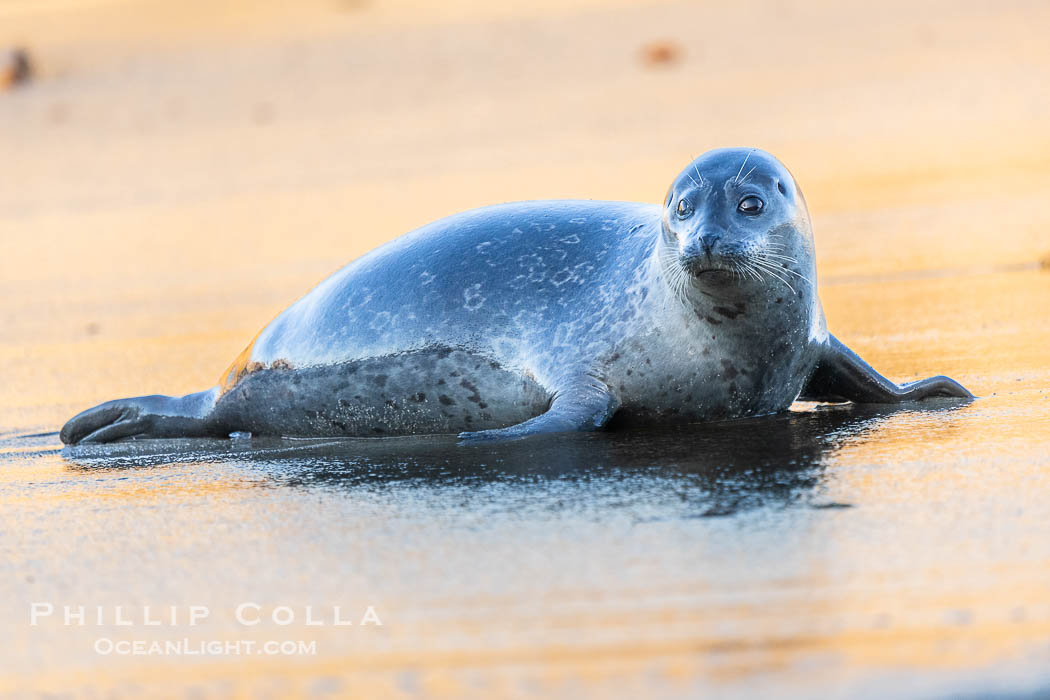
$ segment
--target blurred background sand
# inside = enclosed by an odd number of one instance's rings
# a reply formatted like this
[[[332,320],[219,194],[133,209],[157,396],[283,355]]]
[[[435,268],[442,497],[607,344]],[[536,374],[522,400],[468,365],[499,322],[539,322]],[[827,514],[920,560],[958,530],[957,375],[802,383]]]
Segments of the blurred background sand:
[[[526,3],[323,0],[296,2],[119,2],[111,0],[0,0],[0,46],[24,46],[33,60],[34,78],[0,95],[0,433],[54,432],[71,414],[104,399],[157,392],[178,394],[205,388],[275,314],[339,266],[388,239],[446,214],[499,201],[560,197],[660,201],[672,177],[696,154],[720,146],[757,146],[780,156],[806,192],[816,232],[821,295],[832,331],[895,380],[945,372],[986,398],[951,448],[976,445],[976,458],[1007,452],[1028,464],[1046,450],[1050,335],[1050,206],[1050,4],[1043,2],[786,2],[754,0],[730,3],[535,0]],[[982,665],[1050,640],[1050,618],[1043,616],[1023,629],[979,628],[972,646],[948,665]],[[845,650],[860,667],[918,659],[936,666],[936,625],[928,648],[842,636],[828,642],[829,653]],[[880,441],[856,445],[848,464],[945,454],[922,433],[889,431]],[[1020,559],[1021,580],[1031,602],[1046,592],[1047,559]],[[610,670],[584,654],[575,668],[601,687]],[[988,594],[1005,605],[1014,583]]]

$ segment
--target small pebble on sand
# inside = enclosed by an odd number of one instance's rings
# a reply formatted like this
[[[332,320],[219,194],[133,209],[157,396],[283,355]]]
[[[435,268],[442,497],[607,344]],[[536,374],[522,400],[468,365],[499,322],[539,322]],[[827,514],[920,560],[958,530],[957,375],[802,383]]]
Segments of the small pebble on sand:
[[[641,52],[642,62],[649,67],[657,67],[668,66],[680,62],[684,53],[681,47],[677,44],[670,41],[663,40],[651,42],[643,46]]]
[[[5,90],[20,84],[28,82],[32,76],[32,69],[28,53],[25,49],[20,48],[0,49],[0,90]]]

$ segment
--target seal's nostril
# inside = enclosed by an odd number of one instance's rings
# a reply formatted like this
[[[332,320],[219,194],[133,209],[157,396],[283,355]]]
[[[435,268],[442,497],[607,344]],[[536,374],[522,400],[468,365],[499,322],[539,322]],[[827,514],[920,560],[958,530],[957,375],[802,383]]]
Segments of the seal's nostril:
[[[709,260],[712,254],[712,250],[720,239],[718,236],[710,235],[702,238],[701,242],[704,252]]]

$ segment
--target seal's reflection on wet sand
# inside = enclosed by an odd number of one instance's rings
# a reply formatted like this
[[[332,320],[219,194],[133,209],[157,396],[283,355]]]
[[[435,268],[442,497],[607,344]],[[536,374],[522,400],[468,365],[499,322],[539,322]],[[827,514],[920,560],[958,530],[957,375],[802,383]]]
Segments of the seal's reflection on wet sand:
[[[891,416],[912,413],[946,413],[963,408],[957,401],[938,399],[895,406],[829,405],[767,417],[671,427],[661,430],[625,430],[591,434],[570,433],[540,436],[525,441],[470,447],[457,445],[454,436],[438,436],[316,440],[264,438],[223,440],[197,439],[146,440],[65,448],[61,453],[73,471],[148,468],[191,462],[242,462],[265,473],[265,485],[346,489],[393,483],[410,484],[420,488],[490,482],[516,483],[525,488],[537,479],[579,482],[584,491],[599,479],[606,488],[621,479],[629,489],[637,485],[623,478],[640,476],[664,481],[689,503],[678,517],[714,517],[731,515],[746,509],[790,506],[847,507],[851,504],[815,502],[812,490],[820,481],[825,460],[837,450],[844,439],[877,438],[878,427]]]

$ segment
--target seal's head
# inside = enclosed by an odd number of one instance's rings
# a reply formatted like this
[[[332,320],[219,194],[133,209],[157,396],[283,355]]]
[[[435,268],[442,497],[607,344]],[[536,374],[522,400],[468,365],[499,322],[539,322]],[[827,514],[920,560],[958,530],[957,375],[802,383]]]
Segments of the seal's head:
[[[758,149],[734,148],[709,151],[688,165],[673,182],[666,198],[662,218],[663,225],[662,258],[674,277],[700,288],[716,288],[723,292],[735,287],[745,290],[761,285],[780,284],[794,290],[815,278],[812,234],[805,202],[792,176],[775,157]]]

